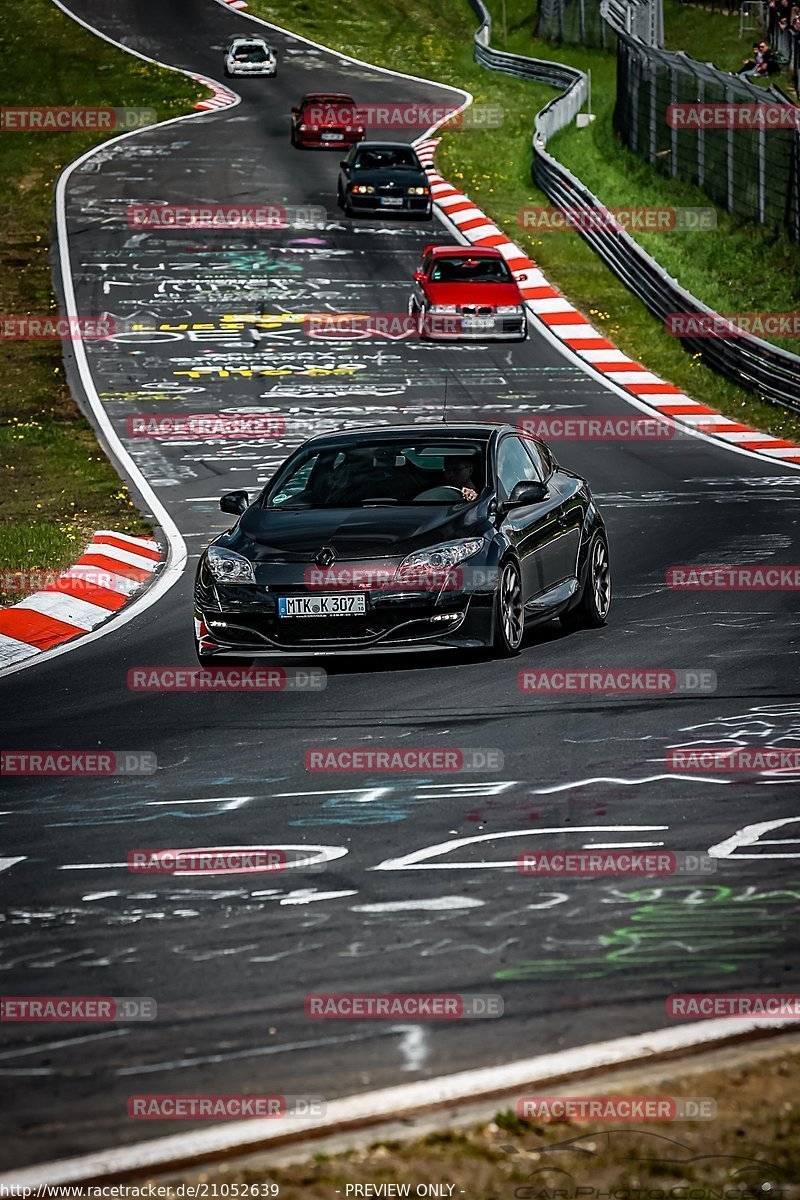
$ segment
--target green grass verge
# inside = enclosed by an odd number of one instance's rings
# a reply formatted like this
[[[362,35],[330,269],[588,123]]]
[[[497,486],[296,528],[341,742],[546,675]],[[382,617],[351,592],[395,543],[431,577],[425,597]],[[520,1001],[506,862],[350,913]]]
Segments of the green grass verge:
[[[446,9],[431,0],[353,0],[344,14],[303,0],[251,0],[250,12],[360,58],[468,89],[479,103],[501,104],[506,115],[501,129],[448,133],[438,149],[437,164],[444,175],[459,186],[541,266],[553,283],[629,355],[700,400],[730,416],[778,436],[800,440],[800,417],[756,399],[691,358],[573,232],[535,234],[520,227],[517,213],[526,205],[547,205],[547,198],[530,182],[531,135],[534,113],[557,93],[550,88],[480,69],[472,60],[472,36],[477,22],[466,1]],[[610,115],[615,91],[615,56],[574,47],[558,48],[533,38],[532,0],[506,0],[507,49],[592,69],[596,122],[584,130],[571,129],[554,138],[550,148],[611,207],[635,204],[710,206],[707,198],[696,188],[665,178],[622,147],[611,131]],[[797,309],[799,249],[754,227],[738,227],[722,212],[714,234],[649,234],[640,241],[684,286],[723,311],[793,311]],[[727,31],[738,29],[729,18],[698,12],[703,35],[693,47],[699,57],[708,56],[711,22],[722,23]],[[495,45],[503,45],[499,2],[491,0],[496,30]],[[677,0],[667,0],[669,23],[672,9],[683,11]]]
[[[93,430],[80,413],[66,385],[58,341],[4,341],[4,367],[0,381],[0,568],[55,570],[72,562],[93,530],[105,526],[136,534],[149,530],[130,499],[126,487],[99,448]],[[190,111],[209,90],[176,73],[158,68],[115,49],[61,13],[49,0],[4,0],[0,28],[0,50],[4,64],[2,106],[146,107],[155,109],[160,120]],[[48,255],[53,234],[53,188],[61,167],[110,134],[91,132],[37,132],[3,131],[0,135],[0,312],[9,315],[50,313],[55,307]],[[20,594],[0,592],[0,603],[14,602]]]

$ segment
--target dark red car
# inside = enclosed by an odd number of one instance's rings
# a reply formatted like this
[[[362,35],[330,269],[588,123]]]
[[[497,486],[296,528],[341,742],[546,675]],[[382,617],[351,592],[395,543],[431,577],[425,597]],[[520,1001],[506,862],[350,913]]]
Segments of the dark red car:
[[[304,148],[340,150],[344,147],[349,147],[363,140],[365,136],[365,127],[357,122],[358,113],[354,99],[347,94],[331,93],[307,93],[291,111],[291,141],[294,146]]]
[[[524,299],[504,258],[498,249],[452,245],[429,245],[424,249],[421,266],[414,274],[414,281],[408,307],[411,314],[419,314],[421,335],[427,338],[446,340],[524,340],[527,336],[527,323]]]

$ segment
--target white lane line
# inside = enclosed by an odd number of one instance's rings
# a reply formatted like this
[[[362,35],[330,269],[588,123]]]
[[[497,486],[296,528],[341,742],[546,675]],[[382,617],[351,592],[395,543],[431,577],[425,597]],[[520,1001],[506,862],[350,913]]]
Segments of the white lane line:
[[[323,1117],[293,1118],[289,1125],[273,1119],[239,1121],[149,1140],[137,1144],[43,1164],[0,1175],[0,1183],[40,1188],[101,1179],[116,1173],[167,1170],[203,1157],[228,1152],[247,1153],[290,1135],[295,1142],[312,1143],[312,1139],[352,1125],[371,1126],[389,1119],[400,1119],[424,1108],[449,1106],[492,1096],[499,1096],[548,1081],[567,1082],[574,1074],[603,1070],[623,1064],[645,1063],[667,1053],[716,1044],[763,1028],[780,1029],[792,1023],[789,1018],[722,1018],[692,1023],[606,1041],[485,1068],[481,1068],[355,1095],[328,1102]],[[157,1064],[151,1069],[166,1070],[176,1064]],[[299,1043],[298,1050],[321,1043]],[[288,1047],[263,1049],[266,1054]],[[346,1039],[331,1039],[327,1044],[337,1044]]]

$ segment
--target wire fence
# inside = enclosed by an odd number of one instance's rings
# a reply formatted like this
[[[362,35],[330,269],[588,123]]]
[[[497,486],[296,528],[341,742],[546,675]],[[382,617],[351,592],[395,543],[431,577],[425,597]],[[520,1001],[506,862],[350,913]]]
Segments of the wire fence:
[[[666,175],[697,184],[715,203],[741,221],[758,223],[800,242],[800,110],[775,88],[764,89],[742,77],[721,72],[709,64],[698,63],[682,52],[672,53],[646,45],[624,33],[618,33],[618,84],[613,126],[626,145]],[[708,106],[742,106],[734,116]],[[723,116],[727,124],[715,124]],[[734,120],[746,124],[734,128]]]
[[[560,44],[580,44],[592,48],[613,50],[615,46],[615,30],[620,29],[642,39],[645,43],[656,46],[663,46],[663,6],[660,0],[608,0],[603,4],[598,0],[538,0],[536,23],[536,34],[544,39]]]
[[[783,14],[787,11],[776,6],[768,8],[767,23],[767,35],[769,43],[777,55],[780,63],[788,66],[792,75],[794,89],[800,96],[800,28],[795,28],[796,21],[790,24],[788,17]]]
[[[474,36],[475,60],[484,67],[564,88],[563,94],[550,101],[535,117],[532,144],[532,179],[554,204],[565,210],[579,206],[602,213],[607,211],[599,199],[547,150],[548,138],[571,123],[587,96],[587,76],[577,68],[495,50],[491,45],[491,20],[483,0],[469,0],[481,24]],[[680,336],[681,345],[687,352],[698,354],[708,367],[765,400],[800,413],[800,358],[750,334],[731,337],[722,334],[711,337]],[[581,222],[576,229],[614,274],[662,322],[673,313],[690,314],[713,319],[718,315],[680,286],[623,228],[613,229],[603,222]]]

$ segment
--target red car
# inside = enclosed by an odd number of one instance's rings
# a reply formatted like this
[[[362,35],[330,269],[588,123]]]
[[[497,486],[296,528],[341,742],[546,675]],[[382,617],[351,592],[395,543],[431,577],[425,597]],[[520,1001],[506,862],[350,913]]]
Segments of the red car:
[[[354,99],[347,94],[329,93],[309,93],[304,96],[299,104],[291,108],[291,141],[295,147],[340,150],[362,141],[365,136],[365,128],[356,121],[358,116]]]
[[[503,256],[497,249],[452,245],[429,245],[424,249],[421,266],[414,274],[414,283],[408,307],[410,314],[419,314],[421,336],[426,338],[446,340],[470,339],[523,340],[527,337],[527,322],[523,296]]]

